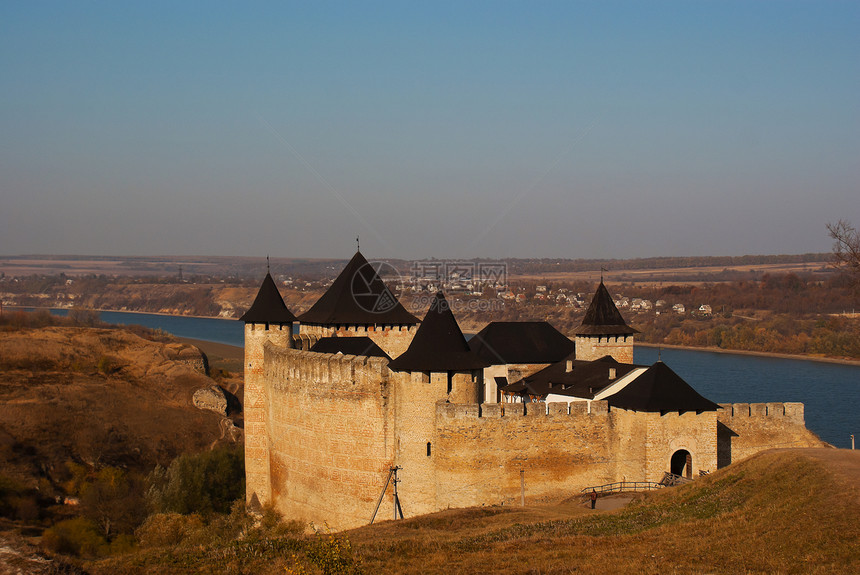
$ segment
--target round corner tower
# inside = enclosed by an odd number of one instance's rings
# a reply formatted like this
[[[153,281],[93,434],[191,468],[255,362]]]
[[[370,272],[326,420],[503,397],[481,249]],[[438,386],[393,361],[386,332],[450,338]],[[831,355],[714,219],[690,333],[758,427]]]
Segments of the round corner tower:
[[[268,271],[250,309],[239,319],[245,323],[244,349],[244,398],[246,494],[248,505],[261,505],[271,500],[268,437],[266,422],[266,390],[264,382],[264,350],[266,342],[282,348],[292,347],[293,322],[299,321],[287,308],[270,274]]]

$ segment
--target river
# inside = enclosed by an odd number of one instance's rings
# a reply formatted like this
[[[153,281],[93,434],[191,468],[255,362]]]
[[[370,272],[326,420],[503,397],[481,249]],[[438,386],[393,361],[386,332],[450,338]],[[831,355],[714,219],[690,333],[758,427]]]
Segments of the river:
[[[718,403],[804,402],[807,427],[829,443],[842,448],[850,447],[850,434],[856,434],[860,443],[860,366],[818,362],[800,359],[792,359],[690,350],[665,349],[660,352],[652,347],[635,347],[634,363],[649,365],[657,361],[659,353],[666,364],[704,396]],[[177,336],[217,342],[242,347],[244,343],[244,325],[236,320],[104,311],[99,316],[105,322],[122,325],[135,324],[166,331]],[[65,310],[53,310],[56,314],[65,315]]]

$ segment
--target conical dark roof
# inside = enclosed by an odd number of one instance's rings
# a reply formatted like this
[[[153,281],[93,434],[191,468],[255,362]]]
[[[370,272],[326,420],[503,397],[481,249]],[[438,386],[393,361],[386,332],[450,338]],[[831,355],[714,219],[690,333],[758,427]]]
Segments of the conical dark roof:
[[[291,323],[299,320],[292,314],[286,306],[270,274],[268,271],[252,305],[240,319],[246,323],[259,323],[282,324]]]
[[[478,357],[470,348],[458,325],[442,292],[438,292],[416,333],[408,349],[389,364],[390,368],[397,371],[469,371],[486,367],[490,364]]]
[[[693,411],[698,412],[719,410],[718,405],[702,396],[663,362],[658,361],[618,392],[608,397],[607,400],[610,406],[636,411],[649,412],[682,412]]]
[[[329,288],[309,310],[298,317],[301,322],[322,325],[372,325],[376,324],[411,325],[418,323],[418,319],[407,311],[383,282],[376,270],[359,251],[354,256]]]
[[[615,305],[602,280],[601,280],[582,322],[581,326],[575,331],[576,335],[626,335],[638,333],[636,329],[629,327]]]

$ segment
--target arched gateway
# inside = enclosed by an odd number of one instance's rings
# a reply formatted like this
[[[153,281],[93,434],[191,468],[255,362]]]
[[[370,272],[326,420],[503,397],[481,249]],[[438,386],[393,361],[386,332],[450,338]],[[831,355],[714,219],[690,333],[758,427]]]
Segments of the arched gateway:
[[[692,479],[692,456],[689,451],[681,449],[675,452],[671,457],[670,470],[672,474],[687,477],[685,478]]]

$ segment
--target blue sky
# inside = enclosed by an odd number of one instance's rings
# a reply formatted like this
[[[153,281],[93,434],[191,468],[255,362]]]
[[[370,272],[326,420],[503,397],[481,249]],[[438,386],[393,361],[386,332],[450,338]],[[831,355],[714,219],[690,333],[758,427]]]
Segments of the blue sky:
[[[370,257],[530,257],[621,258],[667,255],[728,255],[829,251],[826,223],[842,218],[860,223],[860,3],[852,2],[269,2],[3,2],[0,6],[0,254],[49,253],[138,255],[258,255],[348,258],[360,233],[364,252]]]

